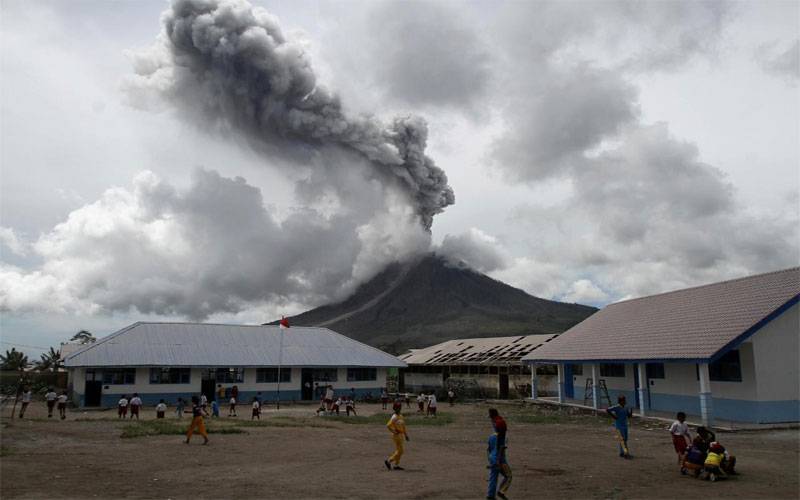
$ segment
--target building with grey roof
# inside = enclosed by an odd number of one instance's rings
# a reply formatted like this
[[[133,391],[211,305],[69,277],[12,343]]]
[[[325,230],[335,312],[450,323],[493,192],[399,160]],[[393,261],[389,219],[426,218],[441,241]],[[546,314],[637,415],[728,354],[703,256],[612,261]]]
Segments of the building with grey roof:
[[[552,340],[555,334],[457,339],[420,349],[414,349],[399,357],[409,366],[400,372],[403,388],[412,392],[442,390],[453,388],[458,392],[470,391],[469,396],[506,399],[510,397],[524,397],[530,394],[530,367],[521,361],[522,357],[533,352]],[[555,367],[539,366],[539,390],[541,394],[555,393]]]
[[[611,401],[622,393],[645,414],[649,411],[684,412],[701,416],[704,423],[711,424],[715,418],[739,422],[770,423],[800,421],[800,318],[798,313],[800,294],[800,267],[619,302],[608,306],[522,359],[528,364],[555,363],[558,367],[559,401],[582,400],[596,408],[603,405],[603,388],[607,388]],[[532,377],[532,387],[538,382]]]
[[[279,388],[281,400],[310,400],[318,398],[314,387],[330,384],[338,391],[377,395],[386,384],[389,372],[405,367],[405,363],[386,353],[325,328],[297,327],[282,329],[277,326],[222,325],[218,324],[137,322],[74,352],[65,359],[65,365],[69,372],[74,401],[81,406],[115,406],[121,395],[138,393],[146,404],[154,404],[163,398],[169,403],[203,393],[213,400],[221,386],[229,395],[233,386],[237,386],[239,402],[248,402],[258,395],[265,401],[276,400]]]

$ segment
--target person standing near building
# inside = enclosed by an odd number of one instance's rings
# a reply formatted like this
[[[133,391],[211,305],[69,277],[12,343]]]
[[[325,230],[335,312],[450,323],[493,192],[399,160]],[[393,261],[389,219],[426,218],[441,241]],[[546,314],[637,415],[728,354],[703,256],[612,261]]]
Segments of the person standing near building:
[[[32,392],[29,387],[23,387],[21,395],[21,406],[19,414],[19,418],[22,419],[24,416],[26,410],[31,401],[32,397]]]
[[[448,391],[448,397],[450,406],[454,406],[455,396],[455,394],[452,388],[451,387]]]
[[[389,396],[385,388],[382,388],[380,398],[381,400],[382,410],[386,410],[388,404]]]
[[[48,411],[48,418],[51,418],[53,416],[53,412],[58,396],[51,386],[50,388],[49,386],[48,391],[45,395],[46,402]]]
[[[328,384],[326,389],[324,401],[326,408],[326,410],[329,414],[332,410],[333,401],[334,395],[334,391],[332,385]]]
[[[58,396],[57,401],[57,405],[60,417],[61,421],[62,420],[66,419],[66,409],[68,397],[66,390],[63,390],[61,395]]]
[[[404,441],[410,441],[406,428],[405,421],[401,414],[402,405],[397,403],[393,407],[393,414],[386,426],[390,432],[395,448],[394,452],[383,462],[388,470],[404,470],[399,464],[404,451]]]
[[[632,415],[632,410],[626,407],[626,399],[624,395],[618,395],[618,404],[606,409],[606,411],[614,420],[614,426],[619,442],[619,456],[627,459],[632,458],[629,452],[628,443],[628,422]]]
[[[207,413],[201,403],[197,396],[192,396],[192,409],[185,412],[192,412],[192,420],[186,435],[185,443],[189,444],[195,429],[204,439],[203,445],[206,445],[209,441],[204,422],[203,417]]]
[[[176,409],[176,413],[178,418],[181,419],[184,412],[185,404],[185,402],[182,397],[177,398]]]
[[[692,444],[692,438],[688,426],[685,422],[686,418],[686,414],[683,412],[678,412],[675,420],[669,428],[672,439],[673,445],[677,455],[679,465],[683,464],[687,448]]]
[[[217,399],[220,403],[220,404],[225,401],[226,391],[224,387],[220,384],[218,384],[217,389]]]
[[[489,437],[487,450],[489,475],[487,499],[492,499],[499,497],[506,500],[506,493],[510,485],[512,477],[511,469],[507,462],[506,451],[507,445],[505,421],[499,415],[496,409],[491,409],[490,412],[494,432]],[[498,487],[498,476],[502,476],[503,478]],[[500,432],[502,432],[502,446],[500,443]]]
[[[229,410],[228,417],[237,417],[236,408],[237,400],[233,397],[231,397],[229,403]]]
[[[138,394],[139,393],[134,393],[132,398],[131,398],[129,403],[130,409],[130,419],[134,419],[134,415],[138,421],[139,419],[139,415],[142,404],[142,401]]]
[[[159,403],[156,406],[156,418],[159,419],[163,419],[165,416],[165,414],[167,407],[164,399],[160,399]]]
[[[258,418],[260,421],[260,402],[255,396],[253,399],[252,405],[252,409],[251,420]]]
[[[207,413],[208,398],[205,394],[201,394],[199,400],[200,405],[205,413]],[[194,399],[195,398],[191,399],[194,400]]]
[[[437,399],[434,391],[428,397],[427,415],[431,416],[436,417],[437,407]]]
[[[418,407],[417,413],[421,413],[420,414],[424,413],[426,397],[425,397],[424,393],[420,392],[417,397],[416,399]]]
[[[129,402],[128,403],[127,395],[123,395],[118,402],[118,418],[123,418],[123,419],[127,417],[128,406]]]

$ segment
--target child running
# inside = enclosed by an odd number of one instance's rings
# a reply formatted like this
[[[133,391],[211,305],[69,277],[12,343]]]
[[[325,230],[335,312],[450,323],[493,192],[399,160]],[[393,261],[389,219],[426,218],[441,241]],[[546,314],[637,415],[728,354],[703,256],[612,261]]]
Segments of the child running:
[[[628,421],[632,416],[632,410],[625,407],[626,403],[626,399],[624,395],[618,395],[618,404],[606,409],[606,411],[614,420],[614,425],[619,443],[619,456],[628,459],[633,457],[629,454],[628,442]]]
[[[678,412],[676,418],[677,418],[668,429],[671,434],[673,445],[677,455],[679,465],[683,463],[686,451],[692,440],[688,425],[685,423],[686,415],[684,412]]]
[[[396,403],[393,408],[394,413],[388,422],[387,427],[392,434],[392,439],[396,450],[383,462],[388,470],[404,470],[399,464],[404,451],[404,441],[410,441],[404,420],[401,414],[402,404]],[[391,466],[393,461],[394,467]]]
[[[140,409],[142,405],[142,401],[138,394],[139,393],[134,393],[132,398],[131,398],[129,403],[130,409],[130,420],[135,416],[138,421],[139,418]]]
[[[164,399],[160,399],[159,403],[156,406],[156,417],[157,419],[161,419],[165,418],[165,414],[167,407]]]
[[[66,419],[66,409],[68,397],[66,389],[64,390],[60,396],[59,394],[57,401],[57,405],[59,413],[61,420]]]
[[[186,435],[185,443],[188,445],[195,429],[204,439],[203,445],[205,445],[209,442],[203,418],[203,415],[207,413],[200,402],[200,399],[196,396],[192,396],[192,410],[186,410],[187,413],[192,412],[192,420]]]
[[[128,403],[127,395],[123,395],[118,402],[118,418],[123,418],[123,419],[127,417],[128,406],[129,402]]]
[[[58,396],[54,391],[52,387],[50,387],[45,395],[45,398],[48,410],[48,418],[51,418],[53,415],[53,410],[55,406],[56,400]]]
[[[357,414],[355,408],[355,402],[352,396],[345,401],[346,412],[347,416],[350,416],[351,411],[355,417]]]
[[[26,410],[31,401],[32,397],[32,392],[29,387],[24,387],[22,393],[21,397],[22,405],[19,413],[19,417],[21,420],[24,416]]]
[[[252,409],[251,420],[258,418],[260,421],[260,403],[257,398],[254,397],[253,400],[252,405]]]

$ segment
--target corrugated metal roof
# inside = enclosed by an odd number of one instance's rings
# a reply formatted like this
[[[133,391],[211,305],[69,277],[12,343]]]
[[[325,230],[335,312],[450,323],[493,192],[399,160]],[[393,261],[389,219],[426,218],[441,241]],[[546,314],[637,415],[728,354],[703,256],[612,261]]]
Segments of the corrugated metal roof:
[[[608,306],[562,334],[556,339],[525,357],[525,361],[548,362],[567,361],[710,360],[727,348],[732,347],[755,331],[767,320],[798,301],[800,294],[800,267],[615,303]]]
[[[524,356],[539,348],[557,336],[552,334],[506,337],[494,337],[450,340],[433,346],[421,349],[414,349],[399,358],[411,365],[460,365],[465,364],[486,365],[516,363]]]
[[[183,323],[159,323],[137,322],[71,355],[65,362],[66,367],[134,366],[193,366],[197,367],[278,366],[280,331],[278,326],[234,325]],[[297,326],[284,330],[282,364],[286,366],[317,366],[406,367],[405,363],[384,352],[324,328]]]

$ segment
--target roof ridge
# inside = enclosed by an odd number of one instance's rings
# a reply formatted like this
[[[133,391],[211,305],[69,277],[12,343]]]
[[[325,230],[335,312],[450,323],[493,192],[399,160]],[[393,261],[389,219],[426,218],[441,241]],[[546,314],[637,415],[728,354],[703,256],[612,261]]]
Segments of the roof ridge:
[[[757,274],[739,277],[726,280],[683,288],[629,299],[623,300],[607,305],[606,308],[626,303],[667,295],[720,285],[763,277],[769,275],[784,273],[788,273],[794,271],[800,271],[800,266],[798,266]]]

